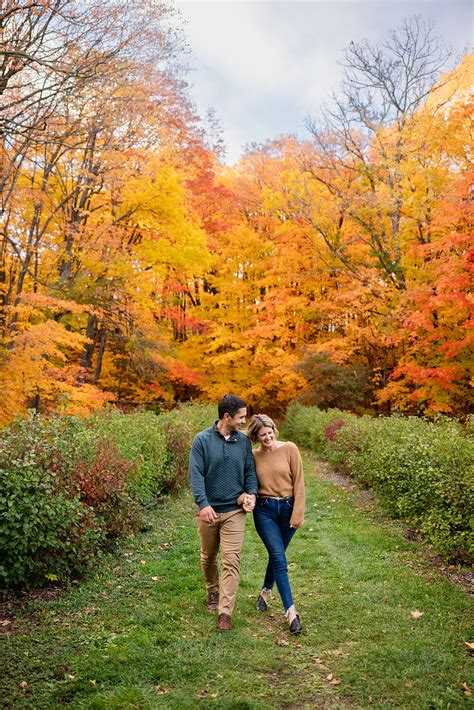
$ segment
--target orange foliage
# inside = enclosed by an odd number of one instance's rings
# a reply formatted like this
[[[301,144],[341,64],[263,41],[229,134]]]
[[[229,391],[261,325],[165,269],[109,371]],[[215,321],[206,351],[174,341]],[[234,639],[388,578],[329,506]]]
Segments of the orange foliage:
[[[3,384],[0,419],[3,424],[32,406],[41,411],[88,411],[109,401],[142,402],[183,399],[214,400],[226,391],[237,391],[257,408],[280,414],[291,399],[329,401],[328,387],[316,387],[314,377],[332,377],[345,404],[361,409],[373,406],[431,414],[469,412],[473,337],[472,268],[469,146],[472,108],[465,79],[470,58],[435,88],[424,104],[401,121],[375,127],[370,141],[359,131],[347,131],[339,145],[333,130],[305,142],[288,135],[249,151],[233,169],[221,165],[210,149],[181,82],[152,59],[151,36],[142,40],[146,56],[116,53],[104,58],[104,71],[61,101],[48,117],[40,143],[32,141],[11,187],[0,252],[0,376]],[[1,146],[3,159],[13,159],[6,144]],[[146,2],[145,15],[157,5]]]

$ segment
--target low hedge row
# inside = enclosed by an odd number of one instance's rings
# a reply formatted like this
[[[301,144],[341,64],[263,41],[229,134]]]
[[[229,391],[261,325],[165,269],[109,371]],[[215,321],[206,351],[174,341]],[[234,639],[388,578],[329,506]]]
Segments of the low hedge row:
[[[46,418],[38,415],[17,421],[0,433],[0,586],[33,586],[79,574],[102,548],[108,545],[112,539],[133,533],[143,526],[143,506],[153,504],[161,494],[178,491],[186,483],[188,452],[194,434],[212,422],[215,407],[194,406],[180,408],[159,416],[151,413],[123,414],[116,411],[84,418],[66,416]]]
[[[292,405],[288,410],[285,425],[286,437],[317,452],[320,456],[351,475],[361,484],[371,488],[390,514],[416,527],[436,549],[451,561],[470,562],[474,556],[474,542],[472,533],[474,489],[474,441],[471,427],[464,427],[456,420],[442,419],[436,423],[415,417],[395,416],[388,418],[360,417],[337,410],[322,411],[315,407]]]

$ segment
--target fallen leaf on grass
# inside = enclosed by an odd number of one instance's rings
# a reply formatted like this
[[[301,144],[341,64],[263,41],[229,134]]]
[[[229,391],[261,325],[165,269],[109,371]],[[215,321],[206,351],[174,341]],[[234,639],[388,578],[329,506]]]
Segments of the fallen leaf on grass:
[[[96,679],[91,679],[93,680],[89,680],[89,682],[90,684],[95,686],[97,682]]]
[[[282,639],[278,639],[276,643],[277,643],[277,645],[282,647],[289,646],[289,642],[285,639],[281,638]]]
[[[462,684],[462,686],[464,690],[464,695],[467,697],[471,697],[472,695],[472,691],[468,684],[466,682]]]
[[[469,650],[474,651],[474,642],[465,642],[465,644],[468,648]]]
[[[154,576],[151,579],[151,581],[156,582],[158,582],[158,577]]]
[[[12,622],[10,619],[4,619],[6,620],[2,620],[0,623],[1,626],[7,626],[13,623]]]
[[[23,689],[21,690],[26,690],[28,687],[28,683],[26,681],[22,681],[20,684],[20,687]]]
[[[155,685],[157,686],[153,686],[154,690],[157,695],[162,695],[166,694],[170,692],[170,689],[168,688],[163,688],[159,685]]]
[[[146,563],[146,561],[144,560],[140,560],[140,564],[143,565],[147,564]]]
[[[338,657],[339,656],[346,655],[342,649],[338,648],[331,650],[327,650],[323,653],[326,655]]]
[[[331,685],[336,686],[342,683],[342,681],[338,679],[335,679],[332,673],[326,677],[326,679]]]
[[[197,697],[201,699],[203,699],[209,691],[209,689],[208,688],[204,688],[196,693]]]
[[[420,618],[423,616],[424,612],[421,612],[417,610],[415,610],[410,612],[411,617],[415,619]]]

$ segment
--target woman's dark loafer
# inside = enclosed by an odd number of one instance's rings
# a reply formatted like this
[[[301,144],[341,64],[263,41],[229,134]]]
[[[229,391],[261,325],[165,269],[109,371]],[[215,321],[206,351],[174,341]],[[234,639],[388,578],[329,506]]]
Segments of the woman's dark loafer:
[[[290,625],[289,630],[291,634],[299,634],[302,632],[302,628],[299,617],[297,614]]]
[[[260,594],[257,601],[256,606],[256,610],[262,612],[268,611],[267,610],[267,604],[263,596]]]

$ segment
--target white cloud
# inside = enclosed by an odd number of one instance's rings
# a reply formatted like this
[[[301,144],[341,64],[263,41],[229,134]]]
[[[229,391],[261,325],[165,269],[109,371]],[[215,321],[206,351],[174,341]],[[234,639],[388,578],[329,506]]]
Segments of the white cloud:
[[[327,101],[339,82],[343,48],[351,41],[366,37],[375,40],[400,23],[404,17],[419,13],[424,17],[438,20],[436,30],[460,48],[469,41],[470,3],[465,0],[425,0],[394,2],[390,0],[363,0],[295,2],[281,0],[227,1],[177,0],[175,4],[187,22],[186,29],[194,57],[192,64],[195,68],[190,77],[198,109],[203,115],[209,105],[214,107],[223,124],[229,162],[237,160],[245,143],[254,141],[261,142],[286,132],[303,132],[304,116],[316,113],[322,101]]]

